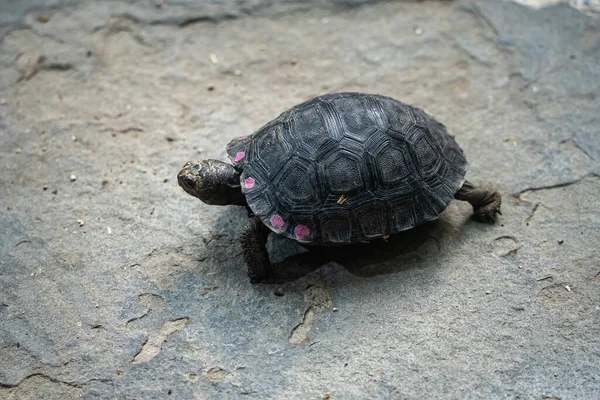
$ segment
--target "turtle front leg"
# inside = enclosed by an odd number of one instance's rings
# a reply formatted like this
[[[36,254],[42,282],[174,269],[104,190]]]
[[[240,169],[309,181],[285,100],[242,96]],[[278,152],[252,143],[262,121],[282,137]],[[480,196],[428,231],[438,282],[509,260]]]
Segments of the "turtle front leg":
[[[271,266],[266,246],[269,230],[258,218],[251,218],[245,228],[241,236],[241,243],[243,252],[243,256],[248,269],[248,275],[252,283],[256,283],[264,280],[270,275]]]
[[[459,200],[468,201],[473,206],[474,212],[473,219],[482,222],[494,223],[495,219],[496,213],[501,215],[500,206],[501,208],[501,196],[496,190],[489,190],[477,187],[468,181],[465,181],[460,190],[455,194],[455,198]]]

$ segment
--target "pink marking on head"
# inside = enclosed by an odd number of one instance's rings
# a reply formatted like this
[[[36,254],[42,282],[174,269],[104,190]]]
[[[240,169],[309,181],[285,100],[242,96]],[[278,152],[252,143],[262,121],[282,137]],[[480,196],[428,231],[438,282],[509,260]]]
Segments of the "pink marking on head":
[[[235,162],[239,162],[241,160],[245,157],[245,152],[240,152],[236,153],[234,160]]]
[[[309,228],[304,225],[300,225],[302,224],[295,226],[294,232],[295,236],[299,239],[303,239],[309,236],[310,232]]]
[[[280,215],[276,214],[275,214],[270,218],[270,222],[272,226],[277,227],[281,227],[284,225],[284,221],[282,217]]]
[[[256,183],[255,179],[251,177],[248,177],[244,179],[244,187],[248,189],[252,188],[255,184]]]

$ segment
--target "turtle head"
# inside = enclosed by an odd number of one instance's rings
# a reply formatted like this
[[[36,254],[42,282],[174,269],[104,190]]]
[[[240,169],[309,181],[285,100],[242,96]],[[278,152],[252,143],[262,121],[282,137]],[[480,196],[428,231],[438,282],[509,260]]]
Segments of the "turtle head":
[[[240,173],[232,165],[216,160],[209,159],[195,162],[190,161],[186,163],[178,174],[178,184],[189,194],[198,198],[205,203],[211,205],[242,205],[246,204],[245,199],[241,191],[240,184]]]

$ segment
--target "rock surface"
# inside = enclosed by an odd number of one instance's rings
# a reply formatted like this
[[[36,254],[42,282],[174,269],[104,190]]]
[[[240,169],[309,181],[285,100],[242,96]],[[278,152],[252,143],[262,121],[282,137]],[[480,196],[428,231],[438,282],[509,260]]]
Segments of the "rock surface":
[[[20,1],[5,2],[0,27],[0,316],[0,397],[7,398],[284,398],[374,398],[600,398],[600,215],[600,22],[563,4],[537,10],[498,1],[364,3],[360,1],[218,2],[166,1],[160,8],[149,2],[98,2],[47,2],[52,8],[34,9],[19,16]],[[207,207],[179,190],[174,176],[187,160],[206,157],[225,159],[225,146],[231,138],[248,134],[292,105],[321,93],[345,90],[382,93],[427,109],[450,128],[471,162],[468,180],[497,187],[504,197],[503,216],[494,227],[471,222],[469,205],[455,201],[438,221],[380,243],[308,252],[279,237],[271,241],[272,258],[281,261],[274,284],[250,285],[246,276],[238,241],[245,218],[243,209]]]

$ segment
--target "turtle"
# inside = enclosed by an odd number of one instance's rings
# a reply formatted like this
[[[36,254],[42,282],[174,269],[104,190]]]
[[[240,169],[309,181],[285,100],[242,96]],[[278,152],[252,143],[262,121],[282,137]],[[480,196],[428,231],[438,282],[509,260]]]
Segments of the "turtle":
[[[178,174],[178,184],[189,194],[210,205],[235,205],[248,207],[249,221],[241,235],[241,246],[251,282],[260,282],[268,278],[272,268],[266,248],[268,233],[273,232],[307,245],[336,246],[384,238],[435,219],[455,199],[469,202],[474,210],[473,219],[494,224],[497,214],[501,214],[501,197],[498,191],[478,187],[464,179],[469,166],[462,150],[444,125],[421,109],[382,95],[351,92],[342,92],[322,95],[292,107],[251,135],[233,139],[226,147],[229,163],[212,159],[187,162]]]

